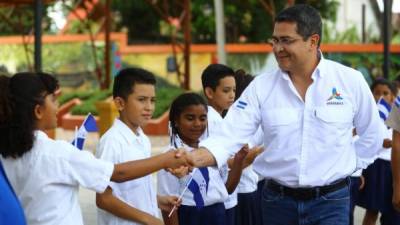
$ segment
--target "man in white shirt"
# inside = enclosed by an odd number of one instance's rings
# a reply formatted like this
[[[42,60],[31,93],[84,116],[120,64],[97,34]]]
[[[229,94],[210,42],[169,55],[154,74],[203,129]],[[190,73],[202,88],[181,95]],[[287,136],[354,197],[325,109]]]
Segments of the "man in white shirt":
[[[347,225],[349,221],[349,196],[348,177],[358,169],[365,168],[375,160],[383,139],[377,107],[367,84],[360,72],[323,58],[320,48],[322,23],[319,13],[309,5],[296,5],[286,9],[277,15],[271,43],[280,69],[257,77],[249,86],[231,108],[221,124],[221,128],[219,132],[200,143],[201,148],[189,154],[194,166],[222,165],[249,141],[260,125],[264,132],[265,151],[256,159],[253,165],[256,172],[266,179],[262,198],[263,224],[339,224]],[[352,144],[352,131],[354,125],[360,137],[356,143]]]

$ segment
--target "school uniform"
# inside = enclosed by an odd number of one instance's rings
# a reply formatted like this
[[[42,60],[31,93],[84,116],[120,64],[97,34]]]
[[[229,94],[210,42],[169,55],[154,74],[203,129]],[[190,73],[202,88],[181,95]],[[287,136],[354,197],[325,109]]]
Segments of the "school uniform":
[[[365,179],[365,186],[360,192],[358,201],[358,205],[366,209],[381,212],[382,214],[381,221],[386,219],[386,223],[382,221],[383,225],[388,224],[400,224],[400,214],[395,211],[392,204],[393,186],[392,178],[391,161],[391,148],[385,148],[381,147],[379,153],[378,159],[372,164],[365,169],[362,173]],[[384,139],[392,139],[392,135],[393,131],[391,128],[387,128],[382,121],[383,130],[385,130],[385,134]],[[392,218],[389,221],[388,218]]]
[[[228,195],[225,185],[220,172],[217,167],[207,167],[209,176],[208,188],[203,196],[204,207],[200,208],[196,206],[193,193],[188,189],[183,193],[181,206],[178,209],[179,225],[226,225],[225,208],[223,202],[227,199]],[[157,175],[158,181],[157,183],[158,187],[158,194],[163,195],[180,196],[184,190],[190,178],[190,174],[180,178],[174,176],[164,170],[160,170]],[[177,143],[181,143],[177,147],[185,147],[189,152],[194,149],[184,144],[183,144],[178,137]],[[176,147],[171,145],[166,150],[174,149]],[[195,172],[199,173],[199,169],[195,169],[192,173]]]
[[[43,131],[35,131],[35,140],[32,149],[21,157],[16,159],[10,158],[2,158],[3,165],[10,182],[23,207],[28,225],[83,225],[82,217],[78,199],[78,192],[80,186],[102,193],[106,189],[109,184],[114,168],[114,164],[96,159],[90,152],[79,150],[69,143],[64,141],[57,141],[50,139]]]
[[[400,132],[400,113],[399,100],[399,96],[397,96],[394,104],[389,116],[385,122],[385,125],[389,126],[389,127],[398,132]],[[395,210],[394,209],[389,212],[384,214],[386,215],[381,217],[381,224],[400,224],[400,218],[399,213]],[[392,191],[389,193],[393,193],[393,189]]]
[[[227,225],[233,225],[235,224],[236,212],[236,207],[238,202],[237,197],[237,187],[232,193],[227,196],[229,197],[225,200],[224,204],[226,211],[226,213]],[[211,136],[219,132],[220,126],[220,124],[223,120],[222,116],[211,106],[208,106],[207,121],[208,119],[208,136]],[[223,177],[225,184],[228,178],[229,169],[227,164],[224,165],[224,166],[220,168],[220,172],[222,177]],[[202,140],[208,137],[203,135],[202,138],[199,139]]]
[[[143,132],[141,128],[138,128],[136,135],[125,123],[116,118],[111,128],[101,137],[96,156],[101,159],[116,164],[134,160],[145,159],[151,157],[151,145],[149,139]],[[156,193],[152,184],[152,174],[143,177],[121,183],[110,182],[110,186],[115,197],[123,201],[129,205],[137,209],[145,212],[158,218],[158,210],[156,197]],[[108,212],[98,208],[98,225],[139,225],[140,223],[129,221],[114,215]]]
[[[3,168],[2,164],[0,159],[0,188],[1,192],[0,197],[0,223],[5,225],[9,224],[16,225],[26,225],[24,213],[22,208],[17,197],[14,192],[8,180]]]
[[[248,142],[261,124],[264,134],[264,145],[267,150],[257,157],[253,165],[254,170],[267,180],[263,190],[263,224],[290,224],[301,219],[309,219],[318,224],[323,217],[323,223],[348,224],[349,198],[348,177],[357,169],[365,168],[375,160],[382,136],[379,125],[380,121],[377,107],[370,90],[362,75],[358,71],[323,58],[320,52],[320,60],[311,76],[313,83],[309,86],[304,101],[297,91],[288,73],[279,68],[275,70],[256,77],[230,109],[221,125],[219,133],[201,142],[198,146],[207,148],[214,157],[218,166],[222,165]],[[352,131],[354,125],[360,137],[356,144],[352,144]],[[292,206],[302,202],[308,206],[300,209]],[[343,199],[340,201],[323,201],[327,198]]]

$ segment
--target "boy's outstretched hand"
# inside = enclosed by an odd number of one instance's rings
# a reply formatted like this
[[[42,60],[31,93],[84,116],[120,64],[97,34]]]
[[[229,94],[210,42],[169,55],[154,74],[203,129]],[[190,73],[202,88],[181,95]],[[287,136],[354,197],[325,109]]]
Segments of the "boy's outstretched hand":
[[[180,201],[179,198],[175,196],[163,196],[157,195],[157,199],[158,207],[159,209],[166,212],[170,212],[174,206],[179,207],[181,203],[181,199]]]

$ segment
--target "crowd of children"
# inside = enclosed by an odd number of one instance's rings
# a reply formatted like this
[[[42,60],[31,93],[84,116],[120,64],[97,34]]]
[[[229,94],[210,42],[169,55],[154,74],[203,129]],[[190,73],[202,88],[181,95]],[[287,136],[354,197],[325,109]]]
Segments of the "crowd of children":
[[[205,99],[197,93],[183,93],[171,103],[169,117],[170,143],[162,154],[151,157],[151,142],[142,129],[152,117],[155,107],[155,76],[148,71],[137,68],[122,69],[115,78],[113,86],[113,98],[119,114],[112,126],[101,138],[95,156],[86,151],[79,151],[68,142],[49,139],[44,130],[56,128],[57,98],[60,86],[54,77],[45,73],[18,73],[10,78],[0,76],[0,187],[2,191],[0,211],[0,224],[58,224],[62,225],[83,224],[78,199],[78,191],[80,186],[96,191],[96,204],[98,208],[98,225],[144,224],[149,225],[261,225],[260,190],[264,182],[252,169],[252,163],[263,148],[263,133],[260,127],[253,139],[221,167],[208,167],[189,169],[189,162],[183,157],[176,157],[176,151],[185,148],[189,152],[198,147],[199,141],[219,132],[219,126],[225,114],[254,77],[241,70],[235,71],[225,65],[211,64],[203,72],[201,77]],[[383,123],[386,118],[382,115],[382,124],[387,132],[378,159],[359,175],[352,178],[352,209],[356,204],[366,209],[363,225],[376,224],[377,216],[381,213],[381,224],[400,224],[400,214],[392,207],[392,178],[390,158],[392,130]],[[392,106],[397,95],[397,88],[387,80],[381,79],[372,83],[371,90],[378,104],[383,101]],[[157,188],[153,187],[152,173],[158,171]],[[3,202],[7,204],[7,214]]]

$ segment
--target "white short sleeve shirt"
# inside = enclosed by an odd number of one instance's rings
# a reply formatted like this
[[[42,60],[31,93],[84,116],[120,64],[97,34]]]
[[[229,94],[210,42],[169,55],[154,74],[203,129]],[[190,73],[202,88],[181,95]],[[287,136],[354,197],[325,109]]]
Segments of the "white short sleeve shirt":
[[[23,207],[28,225],[83,225],[81,211],[78,200],[78,195],[79,185],[100,193],[104,191],[109,184],[114,167],[113,163],[101,161],[97,159],[89,152],[79,150],[69,143],[64,141],[57,141],[50,139],[43,131],[36,131],[34,144],[32,149],[21,157],[17,159],[7,158],[2,158],[3,165],[10,182]]]
[[[103,160],[111,162],[115,164],[134,160],[138,160],[148,158],[151,156],[151,145],[148,138],[139,127],[137,135],[121,121],[116,118],[112,126],[101,138],[96,154],[97,157]],[[137,179],[121,183],[117,183],[111,182],[110,185],[113,191],[113,195],[133,207],[156,217],[158,217],[158,210],[156,196],[152,181],[152,175],[148,175]],[[130,221],[117,217],[112,214],[101,209],[98,209],[98,225],[139,225],[139,223]]]

